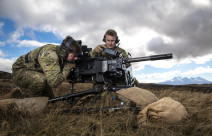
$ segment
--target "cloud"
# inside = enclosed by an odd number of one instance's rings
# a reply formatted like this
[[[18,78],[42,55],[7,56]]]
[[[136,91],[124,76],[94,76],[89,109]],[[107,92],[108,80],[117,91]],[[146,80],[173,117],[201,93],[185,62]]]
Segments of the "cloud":
[[[59,43],[52,43],[40,42],[32,40],[21,40],[23,41],[18,41],[17,47],[38,47],[43,46],[47,44],[50,44],[59,45]]]
[[[121,47],[125,48],[135,56],[143,56],[152,54],[169,53],[173,53],[178,60],[191,57],[194,58],[204,56],[212,52],[212,12],[211,3],[209,0],[205,0],[202,2],[197,2],[197,0],[189,1],[163,0],[132,0],[134,1],[126,0],[105,0],[99,1],[95,0],[83,1],[65,0],[43,1],[39,0],[35,1],[19,0],[12,2],[5,0],[1,0],[0,7],[0,17],[8,18],[14,21],[17,29],[28,28],[39,31],[52,32],[59,37],[63,38],[67,35],[71,35],[77,39],[82,39],[84,44],[93,47],[101,43],[102,43],[102,38],[106,30],[110,28],[117,30],[119,36],[121,41]],[[16,39],[23,33],[15,34],[13,39]]]
[[[145,83],[155,83],[162,82],[168,79],[170,79],[174,77],[179,75],[180,71],[169,71],[167,72],[157,73],[147,74],[135,75],[136,79],[140,81],[138,82]]]
[[[15,61],[16,59],[17,58],[8,59],[0,58],[0,71],[3,71],[11,73],[12,65]]]
[[[176,65],[177,61],[175,60],[157,60],[155,61],[147,61],[141,62],[131,63],[133,67],[133,71],[138,71],[144,69],[144,67],[148,65],[149,66],[153,67],[154,68],[158,68],[167,69],[171,68]]]
[[[196,6],[211,6],[211,1],[209,0],[200,0],[202,1],[196,0],[192,0],[193,4]]]
[[[212,68],[209,66],[205,67],[198,67],[193,70],[190,70],[186,72],[184,72],[180,75],[187,76],[192,76],[202,74],[209,74],[210,73],[211,75],[212,71]]]
[[[19,40],[23,35],[24,37],[24,30],[20,29],[17,29],[17,30],[13,32],[10,34],[9,35],[9,39],[8,37],[7,43],[14,43],[19,42]]]
[[[196,58],[189,57],[185,59],[179,60],[181,61],[177,61],[174,63],[178,65],[185,64],[191,64],[193,62],[196,64],[204,64],[212,60],[212,54],[207,54],[209,55],[204,55],[200,57],[196,57]]]
[[[23,41],[19,41],[17,47],[39,47],[44,45],[48,43],[42,43],[37,41],[29,40],[21,40]]]
[[[212,54],[207,54],[209,55],[200,56],[202,57],[191,58],[190,60],[195,62],[197,64],[206,64],[204,63],[208,62],[212,60]]]
[[[0,50],[0,57],[5,57],[6,55],[2,52],[4,51]]]
[[[0,40],[0,47],[4,46],[5,44],[5,42],[1,42]]]
[[[3,22],[0,22],[0,36],[4,36],[3,28],[4,24]]]
[[[49,43],[36,41],[36,40],[20,40],[23,35],[24,37],[25,33],[23,29],[17,29],[16,31],[12,32],[9,36],[8,40],[6,42],[10,44],[12,44],[12,46],[16,45],[18,47],[39,47],[47,44],[51,44]],[[31,30],[28,34],[27,32],[27,35],[33,38],[34,39],[35,39],[35,36],[33,32]],[[57,43],[50,43],[52,44],[59,44]],[[6,44],[4,43],[2,43],[2,44]],[[1,43],[0,44],[1,46]]]
[[[160,48],[168,50],[174,53],[179,59],[187,57],[197,57],[211,53],[212,50],[211,45],[211,40],[212,26],[211,22],[212,12],[211,8],[206,7],[204,8],[193,7],[189,3],[185,3],[181,8],[187,8],[175,13],[177,14],[175,15],[178,19],[167,18],[168,20],[167,25],[161,25],[163,26],[157,30],[162,32],[173,39],[173,41],[169,43],[165,43],[161,37],[156,38],[152,40],[149,44],[148,49],[155,52],[161,52]]]
[[[152,30],[148,28],[144,27],[142,28],[138,28],[137,31],[139,32],[130,34],[130,36],[127,34],[123,32],[125,31],[119,30],[119,38],[121,39],[120,42],[120,47],[123,48],[127,51],[133,56],[131,57],[141,57],[149,55],[153,55],[146,49],[146,43],[147,45],[148,41],[155,37],[159,35],[158,33],[153,30]]]

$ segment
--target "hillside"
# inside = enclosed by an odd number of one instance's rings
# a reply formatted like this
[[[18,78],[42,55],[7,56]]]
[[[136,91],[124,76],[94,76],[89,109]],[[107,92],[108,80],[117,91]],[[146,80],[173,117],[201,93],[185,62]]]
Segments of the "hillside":
[[[140,84],[139,87],[144,88],[154,93],[159,99],[168,96],[182,103],[185,107],[189,114],[189,118],[179,124],[166,127],[165,126],[157,127],[138,127],[137,122],[136,114],[132,111],[103,112],[87,113],[75,114],[77,113],[68,113],[60,114],[65,109],[71,109],[70,103],[63,101],[65,102],[50,103],[42,113],[32,116],[18,112],[12,112],[12,110],[4,111],[0,109],[0,135],[45,135],[52,136],[56,135],[59,136],[70,135],[95,136],[104,135],[113,136],[117,136],[121,135],[125,136],[156,135],[172,136],[187,135],[212,135],[212,100],[211,85],[200,85],[178,86],[165,85],[147,84]],[[85,108],[86,107],[97,107],[117,104],[115,101],[106,101],[109,99],[98,100],[97,97],[88,96],[76,101],[75,107]],[[1,73],[1,77],[8,80],[1,80],[0,92],[0,98],[1,98],[16,86],[12,82],[8,73]],[[66,94],[70,87],[70,84],[64,83],[55,89],[55,93],[58,95]],[[76,85],[76,91],[82,91],[91,88],[92,84],[85,83]],[[109,94],[107,98],[112,98]]]
[[[212,81],[209,81],[203,78],[199,77],[189,77],[191,78],[183,77],[174,77],[173,79],[162,82],[157,83],[159,84],[163,84],[176,85],[181,85],[196,84],[200,84],[198,85],[205,84],[211,84],[212,82]]]
[[[161,90],[159,91],[163,90],[167,90],[170,89],[174,91],[182,91],[186,90],[187,91],[196,92],[211,93],[212,91],[212,84],[204,84],[200,85],[196,84],[184,85],[164,85],[160,84],[146,83],[141,83],[140,82],[139,87],[142,88],[150,90],[156,90],[154,91]]]
[[[7,73],[7,72],[0,71],[0,79],[11,79],[11,73]]]

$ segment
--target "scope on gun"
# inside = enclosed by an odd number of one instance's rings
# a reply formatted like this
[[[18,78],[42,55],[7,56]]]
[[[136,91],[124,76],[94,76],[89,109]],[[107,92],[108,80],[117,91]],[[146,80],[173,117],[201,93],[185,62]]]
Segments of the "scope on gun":
[[[81,45],[82,54],[79,55],[79,58],[89,58],[89,52],[93,49],[91,48],[87,48],[87,46],[85,45]]]

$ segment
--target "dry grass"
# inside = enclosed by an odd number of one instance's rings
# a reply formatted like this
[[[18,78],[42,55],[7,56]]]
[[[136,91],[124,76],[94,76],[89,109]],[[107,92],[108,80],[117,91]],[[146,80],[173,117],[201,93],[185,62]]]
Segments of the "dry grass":
[[[189,114],[189,118],[179,124],[173,126],[165,127],[162,126],[157,128],[153,127],[152,128],[148,127],[149,128],[138,127],[137,124],[136,114],[131,111],[126,110],[115,112],[107,112],[85,113],[78,114],[70,113],[63,114],[60,112],[66,109],[70,109],[71,105],[67,102],[62,102],[52,103],[48,104],[47,108],[42,113],[32,116],[31,116],[12,110],[12,106],[5,111],[0,111],[0,135],[44,135],[42,136],[49,135],[47,136],[56,135],[61,136],[66,135],[81,136],[98,136],[102,135],[107,136],[120,136],[118,135],[127,136],[150,135],[177,136],[186,135],[203,135],[207,136],[212,135],[212,93],[193,92],[186,90],[186,88],[179,91],[173,91],[173,88],[163,90],[157,89],[151,90],[158,98],[162,98],[168,96],[180,102],[184,105],[187,110]],[[74,108],[101,107],[112,105],[116,105],[119,103],[111,100],[110,94],[104,93],[104,99],[96,99],[96,97],[92,96],[83,97],[82,99],[75,100],[75,104]],[[57,88],[55,92],[58,96],[66,93],[69,91],[70,85],[66,83]],[[76,87],[76,91],[82,91],[90,88],[93,86],[90,84],[77,84]],[[1,92],[5,92],[5,88],[1,88]]]

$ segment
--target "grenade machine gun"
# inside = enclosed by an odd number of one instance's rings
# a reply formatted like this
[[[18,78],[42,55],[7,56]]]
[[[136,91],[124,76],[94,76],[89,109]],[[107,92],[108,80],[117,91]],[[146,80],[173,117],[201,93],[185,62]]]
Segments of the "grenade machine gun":
[[[135,82],[133,77],[132,76],[132,67],[130,63],[145,61],[150,61],[166,59],[170,59],[172,58],[172,54],[163,54],[143,57],[131,58],[124,58],[122,54],[120,52],[107,48],[102,48],[106,55],[111,56],[109,57],[113,59],[108,59],[103,57],[91,58],[89,54],[89,52],[93,49],[91,48],[87,48],[87,46],[85,45],[81,45],[82,51],[82,53],[75,62],[76,65],[74,69],[71,70],[69,75],[68,77],[69,83],[71,83],[72,84],[71,93],[66,95],[54,98],[48,101],[52,102],[60,100],[67,100],[72,99],[76,97],[80,97],[85,95],[99,93],[104,90],[115,91],[125,88],[133,87]],[[101,84],[100,86],[94,86],[94,88],[90,90],[79,92],[74,93],[74,84],[77,83],[82,83],[87,81],[91,81],[98,85]],[[81,41],[78,42],[81,44]]]

